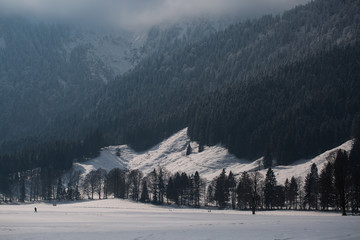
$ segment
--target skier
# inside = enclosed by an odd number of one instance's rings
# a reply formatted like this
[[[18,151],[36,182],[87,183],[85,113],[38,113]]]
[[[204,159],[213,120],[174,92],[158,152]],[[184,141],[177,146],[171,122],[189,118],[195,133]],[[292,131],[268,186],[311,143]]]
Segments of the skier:
[[[34,211],[36,214],[37,212],[37,208],[35,206]]]

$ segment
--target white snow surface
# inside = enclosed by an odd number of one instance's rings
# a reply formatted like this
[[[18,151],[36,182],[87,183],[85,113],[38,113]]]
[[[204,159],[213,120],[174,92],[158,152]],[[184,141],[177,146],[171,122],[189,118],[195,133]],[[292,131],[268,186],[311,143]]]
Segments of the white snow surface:
[[[151,240],[174,239],[188,240],[211,239],[217,240],[236,239],[360,239],[360,217],[351,216],[343,217],[339,214],[318,212],[272,211],[257,212],[255,216],[249,211],[223,210],[216,210],[180,208],[163,207],[146,204],[135,203],[128,200],[112,199],[106,200],[100,200],[57,204],[57,206],[47,203],[37,203],[17,205],[0,205],[0,240],[7,240],[80,240],[145,239]],[[38,209],[38,213],[34,213],[34,206]]]
[[[84,163],[75,163],[74,168],[81,171],[83,176],[93,170],[102,168],[108,171],[114,168],[129,169],[138,169],[146,174],[150,172],[155,168],[162,167],[173,173],[180,171],[192,174],[197,170],[201,177],[205,178],[210,181],[215,177],[219,175],[224,167],[227,172],[232,171],[236,176],[245,171],[253,171],[260,168],[262,158],[252,162],[243,159],[239,159],[233,155],[229,153],[227,149],[220,145],[205,147],[203,152],[198,153],[198,144],[195,142],[191,142],[187,134],[187,129],[183,129],[146,152],[137,153],[126,145],[114,146],[110,146],[102,149],[100,156]],[[338,147],[330,150],[312,159],[300,160],[288,166],[277,166],[273,168],[279,184],[284,184],[286,178],[297,177],[304,178],[310,171],[311,165],[316,162],[319,172],[328,161],[332,160],[337,150],[343,149],[349,152],[352,146],[352,141],[350,140]],[[186,156],[186,150],[189,142],[193,150],[191,155]],[[261,167],[260,172],[265,175],[267,170]],[[120,157],[115,155],[118,148],[120,151]]]

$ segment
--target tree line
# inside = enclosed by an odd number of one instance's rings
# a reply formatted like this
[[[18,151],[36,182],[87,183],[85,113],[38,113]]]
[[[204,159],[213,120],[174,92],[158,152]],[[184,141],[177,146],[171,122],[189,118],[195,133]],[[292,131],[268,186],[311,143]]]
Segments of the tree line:
[[[37,147],[27,149],[11,154],[0,155],[0,189],[5,199],[12,199],[12,192],[14,188],[19,188],[18,185],[20,183],[24,185],[27,179],[31,179],[30,189],[34,189],[34,193],[29,194],[32,199],[47,199],[53,193],[50,193],[52,187],[51,186],[56,180],[60,176],[72,168],[74,162],[82,162],[98,156],[101,148],[107,145],[106,144],[102,135],[99,131],[95,131],[85,137],[82,141],[72,142],[58,141],[41,144],[36,146]],[[42,195],[40,198],[40,181],[42,188]]]
[[[268,168],[265,177],[258,171],[244,172],[236,176],[231,171],[227,174],[225,169],[217,176],[209,182],[201,177],[198,171],[190,175],[184,172],[169,173],[165,168],[154,169],[145,176],[140,170],[127,170],[116,168],[108,172],[103,169],[92,170],[81,180],[79,172],[74,171],[64,172],[55,179],[50,176],[55,172],[48,171],[44,173],[39,169],[27,171],[25,175],[12,175],[13,186],[7,191],[2,190],[0,195],[3,202],[16,201],[22,202],[27,201],[48,200],[57,201],[73,201],[83,199],[102,199],[113,198],[130,199],[134,201],[163,205],[173,204],[178,206],[201,207],[217,207],[221,209],[230,209],[250,210],[254,213],[259,210],[287,209],[298,210],[340,210],[344,216],[348,210],[358,214],[360,205],[360,134],[354,141],[352,150],[348,153],[343,150],[339,150],[329,158],[323,169],[319,172],[316,163],[312,164],[309,172],[304,179],[292,177],[286,180],[283,184],[279,184],[272,168]]]

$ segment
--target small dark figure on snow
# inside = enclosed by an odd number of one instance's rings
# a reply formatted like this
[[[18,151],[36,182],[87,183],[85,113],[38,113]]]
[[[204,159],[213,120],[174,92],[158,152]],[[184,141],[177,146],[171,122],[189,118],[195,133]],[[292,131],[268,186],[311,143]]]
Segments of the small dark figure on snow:
[[[36,214],[37,212],[37,208],[35,206],[34,211]]]

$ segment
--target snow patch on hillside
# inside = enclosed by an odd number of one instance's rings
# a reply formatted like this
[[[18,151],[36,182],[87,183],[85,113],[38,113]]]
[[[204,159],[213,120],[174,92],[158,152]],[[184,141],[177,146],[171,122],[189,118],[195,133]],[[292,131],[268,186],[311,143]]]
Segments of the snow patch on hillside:
[[[232,171],[236,176],[245,171],[252,171],[260,169],[260,171],[264,176],[267,170],[262,168],[262,158],[252,162],[243,159],[239,159],[228,152],[226,148],[220,145],[205,147],[203,152],[198,152],[198,144],[195,142],[191,142],[187,134],[187,129],[183,129],[169,138],[147,151],[139,153],[134,151],[128,145],[110,146],[102,149],[100,156],[85,163],[75,163],[74,168],[81,171],[84,176],[92,170],[102,168],[108,171],[114,168],[129,169],[139,169],[146,175],[155,168],[162,167],[173,173],[180,171],[192,174],[197,170],[201,177],[211,180],[215,177],[219,175],[223,168],[226,168],[227,172]],[[316,163],[320,172],[326,162],[334,158],[336,150],[343,149],[350,152],[352,141],[348,141],[340,146],[330,150],[312,159],[302,160],[296,162],[288,166],[278,166],[273,168],[277,178],[278,183],[283,184],[286,178],[297,177],[305,178],[306,174],[309,172],[312,164]],[[193,149],[192,154],[186,156],[186,150],[189,143]],[[117,152],[120,152],[120,156],[117,156]]]

